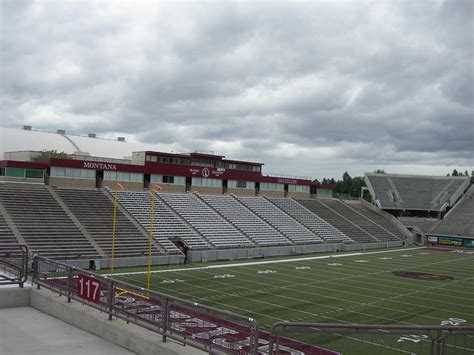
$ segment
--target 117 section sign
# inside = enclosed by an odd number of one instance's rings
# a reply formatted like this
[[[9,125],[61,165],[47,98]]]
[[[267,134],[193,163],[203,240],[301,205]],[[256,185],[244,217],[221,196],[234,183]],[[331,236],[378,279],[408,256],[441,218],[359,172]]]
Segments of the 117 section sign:
[[[100,282],[96,279],[87,275],[79,274],[78,277],[77,292],[80,297],[88,301],[93,302],[99,304],[100,302]]]

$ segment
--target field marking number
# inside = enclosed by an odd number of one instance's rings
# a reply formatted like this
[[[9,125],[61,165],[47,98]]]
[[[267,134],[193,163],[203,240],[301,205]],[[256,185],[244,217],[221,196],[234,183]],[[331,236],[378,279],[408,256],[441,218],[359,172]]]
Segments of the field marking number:
[[[467,322],[465,319],[457,318],[452,318],[452,317],[447,320],[443,320],[441,323],[442,326],[457,326],[463,324]]]
[[[256,272],[258,273],[256,274],[267,274],[276,273],[276,271],[272,270],[260,270]]]
[[[166,284],[180,283],[184,282],[184,280],[178,279],[171,279],[167,280],[163,280],[159,283]]]
[[[426,335],[403,335],[397,340],[397,344],[399,342],[410,341],[416,343],[417,343],[425,339],[430,338]]]
[[[213,278],[216,279],[232,278],[233,278],[236,276],[232,274],[223,274],[221,275],[214,275]]]

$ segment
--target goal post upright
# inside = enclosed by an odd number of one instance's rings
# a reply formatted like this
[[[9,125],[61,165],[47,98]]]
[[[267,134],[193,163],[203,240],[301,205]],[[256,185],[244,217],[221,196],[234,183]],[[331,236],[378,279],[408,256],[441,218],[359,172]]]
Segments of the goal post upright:
[[[150,221],[149,235],[148,256],[148,262],[147,283],[147,288],[150,289],[151,285],[151,272],[152,250],[153,231],[154,217],[155,195],[155,191],[159,191],[162,190],[161,186],[157,184],[154,184],[151,190],[151,195],[152,193],[151,200]]]
[[[116,226],[117,206],[118,202],[117,193],[118,189],[122,190],[124,189],[123,185],[117,182],[114,187],[115,187],[114,196],[113,218],[112,229],[112,237],[111,258],[111,268],[110,266],[111,271],[110,275],[112,279],[113,277],[114,271],[115,249]]]

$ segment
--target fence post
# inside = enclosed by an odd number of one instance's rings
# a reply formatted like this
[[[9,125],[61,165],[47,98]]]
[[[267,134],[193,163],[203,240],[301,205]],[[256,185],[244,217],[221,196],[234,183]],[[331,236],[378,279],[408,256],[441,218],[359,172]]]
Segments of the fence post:
[[[107,309],[108,307],[109,320],[112,320],[113,307],[114,297],[114,281],[111,279],[109,279],[108,296],[108,302]]]
[[[259,334],[259,326],[257,321],[252,318],[249,318],[249,321],[251,329],[250,341],[251,347],[250,352],[252,355],[256,355],[258,354]]]
[[[276,330],[279,325],[280,327],[280,324],[278,322],[273,324],[270,333],[269,350],[268,354],[273,354],[274,343],[275,344],[278,340],[277,339]]]
[[[21,246],[22,254],[23,257],[22,258],[24,262],[23,269],[22,267],[20,278],[22,281],[24,277],[25,278],[24,281],[20,282],[20,288],[23,288],[24,286],[24,282],[26,282],[28,278],[28,274],[29,272],[28,268],[29,260],[29,255],[28,248],[25,246]]]
[[[162,326],[163,332],[162,341],[165,342],[166,342],[166,332],[168,331],[169,313],[169,304],[168,299],[169,298],[165,297],[162,303]]]
[[[33,281],[31,282],[36,282],[37,284],[37,288],[39,291],[40,287],[39,282],[38,283],[39,273],[39,266],[38,257],[39,256],[35,255],[33,261],[33,266],[32,264],[33,270]]]
[[[445,347],[444,349],[445,342],[440,330],[438,330],[436,335],[437,336],[433,338],[432,343],[433,344],[432,349],[432,354],[437,355],[444,355],[445,353]]]
[[[68,274],[67,291],[67,302],[70,303],[71,303],[72,291],[72,275],[73,269],[74,268],[70,267],[68,269]]]

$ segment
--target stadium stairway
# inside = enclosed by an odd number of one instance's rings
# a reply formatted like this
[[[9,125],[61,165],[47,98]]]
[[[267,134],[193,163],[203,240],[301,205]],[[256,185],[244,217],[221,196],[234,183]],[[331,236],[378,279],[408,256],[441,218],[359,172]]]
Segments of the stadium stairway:
[[[267,223],[277,230],[294,244],[304,244],[323,243],[324,241],[317,235],[283,211],[262,196],[250,197],[238,196],[234,195],[232,196]]]
[[[301,204],[320,217],[348,236],[357,243],[365,243],[378,242],[379,240],[370,234],[341,213],[342,211],[335,210],[331,204],[328,205],[322,202],[323,199],[312,199],[310,200],[296,200]],[[329,199],[333,202],[338,200]]]
[[[211,242],[194,227],[194,226],[187,222],[185,218],[181,215],[164,199],[160,193],[155,192],[156,195],[165,208],[184,225],[189,228],[193,232],[192,236],[187,235],[185,234],[182,239],[187,245],[193,249],[210,249],[214,248]]]
[[[392,200],[397,206],[401,206],[399,205],[404,202],[404,201],[396,186],[394,182],[389,175],[387,178],[387,181],[390,187],[392,195],[391,197],[393,198]]]
[[[54,259],[94,258],[100,255],[70,218],[43,184],[13,183],[1,182],[0,187],[0,201],[22,239],[29,247],[31,252]]]
[[[339,242],[348,243],[355,243],[352,239],[342,232],[315,214],[292,198],[275,198],[265,197],[271,202],[285,213],[291,216],[297,221],[329,243]]]
[[[164,203],[156,193],[155,195],[152,234],[157,243],[163,247],[169,253],[180,253],[180,251],[171,240],[183,240],[191,249],[205,249],[209,248],[209,244],[205,242],[203,238],[183,221],[179,217],[179,216]],[[120,203],[135,220],[149,233],[150,227],[152,196],[150,191],[118,191],[118,199]]]
[[[474,185],[472,185],[455,207],[446,214],[444,220],[439,221],[431,230],[431,234],[442,235],[460,236],[469,237],[474,237]]]
[[[1,210],[4,208],[0,208],[0,244],[14,243],[18,243],[19,242],[14,233],[10,225],[7,221],[9,217],[9,215],[6,219],[4,216],[5,213]]]
[[[203,195],[196,193],[194,194],[223,218],[244,234],[257,245],[262,246],[289,245],[293,243],[276,229],[255,214],[236,199],[229,195]]]
[[[159,197],[189,224],[202,235],[209,244],[216,248],[229,248],[252,247],[257,245],[244,234],[232,225],[225,219],[217,213],[199,198],[195,195],[191,193],[158,193]]]
[[[113,197],[107,195],[108,193],[102,190],[61,188],[56,188],[56,193],[63,201],[91,236],[102,249],[108,257],[112,255],[112,249],[113,210],[114,211]],[[145,230],[138,229],[119,205],[116,212],[115,245],[115,257],[126,257],[143,256],[148,255],[148,236]],[[152,251],[152,255],[158,255],[161,251],[154,242]]]
[[[354,222],[356,223],[371,234],[375,236],[382,241],[394,241],[403,239],[403,235],[399,229],[397,228],[386,219],[363,205],[359,202],[348,201],[344,202],[338,202],[341,203],[347,208],[353,211],[361,217],[357,218],[354,214]]]
[[[142,235],[146,237],[147,245],[149,244],[149,233],[148,229],[144,228],[128,211],[125,207],[121,205],[118,199],[118,194],[117,196],[117,211],[121,211],[123,215]],[[113,191],[107,187],[100,190],[110,201],[113,205],[115,202],[115,197]],[[153,254],[155,251],[155,247],[159,254],[167,254],[167,252],[156,240],[152,238],[152,244]],[[148,255],[148,250],[147,253]]]
[[[98,253],[99,255],[104,256],[105,254],[101,247],[99,246],[88,232],[82,225],[76,217],[69,209],[66,204],[62,201],[53,188],[49,186],[46,186],[46,187],[53,197],[69,217],[73,222],[79,229],[81,232]]]

